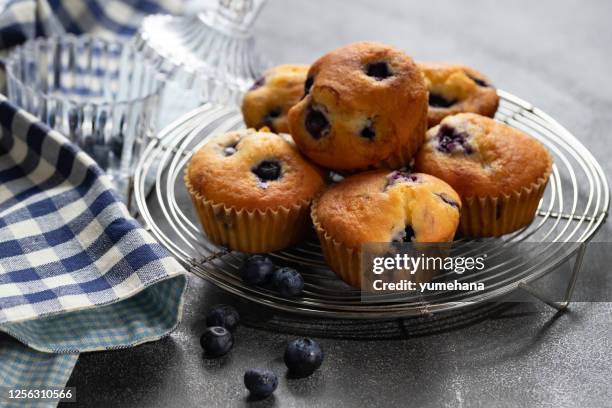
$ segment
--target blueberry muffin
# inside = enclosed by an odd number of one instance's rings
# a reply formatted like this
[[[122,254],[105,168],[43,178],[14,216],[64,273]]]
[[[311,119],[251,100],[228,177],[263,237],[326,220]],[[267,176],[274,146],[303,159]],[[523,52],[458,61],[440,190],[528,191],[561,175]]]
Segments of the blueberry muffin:
[[[281,65],[267,70],[262,77],[257,80],[243,98],[242,109],[244,120],[247,126],[258,129],[262,127],[268,127],[273,133],[289,133],[289,128],[287,122],[287,113],[290,108],[297,103],[304,94],[304,87],[309,66],[304,65]]]
[[[194,154],[187,167],[185,181],[204,230],[212,242],[235,250],[254,253],[280,250],[298,241],[309,223],[308,209],[312,199],[324,185],[324,175],[319,169],[305,160],[291,141],[281,135],[250,129],[223,134],[213,138]]]
[[[426,129],[427,101],[427,92],[422,74],[410,57],[391,47],[379,43],[361,42],[341,47],[319,58],[309,69],[305,86],[306,96],[289,111],[289,125],[291,133],[300,150],[314,162],[324,167],[341,172],[347,172],[374,167],[398,168],[408,164],[422,143]]]
[[[428,128],[438,124],[444,117],[455,114],[467,112],[477,113],[484,116],[493,117],[498,107],[499,99],[496,90],[491,84],[488,78],[481,73],[469,67],[457,64],[451,64],[443,62],[419,62],[418,65],[424,75],[429,94]]]
[[[339,277],[352,286],[360,287],[362,282],[361,260],[363,244],[370,243],[402,242],[435,243],[452,241],[459,223],[461,204],[459,196],[449,185],[433,176],[425,174],[383,170],[375,170],[354,175],[347,178],[331,187],[313,202],[311,216],[326,259],[332,269]]]
[[[486,117],[471,113],[465,113],[444,118],[441,123],[428,131],[426,141],[416,158],[414,167],[415,171],[425,172],[444,180],[458,192],[463,203],[460,229],[463,235],[471,237],[499,236],[519,229],[526,226],[532,221],[552,170],[553,160],[546,148],[535,139],[518,130]]]

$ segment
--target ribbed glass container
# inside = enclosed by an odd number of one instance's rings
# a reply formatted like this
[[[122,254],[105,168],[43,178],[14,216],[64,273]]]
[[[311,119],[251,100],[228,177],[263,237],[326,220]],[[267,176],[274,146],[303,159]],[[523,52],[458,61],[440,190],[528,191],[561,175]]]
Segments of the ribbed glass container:
[[[120,193],[127,194],[133,169],[142,147],[156,130],[159,100],[164,83],[155,68],[143,60],[132,43],[115,42],[88,36],[67,36],[53,38],[42,38],[30,41],[12,51],[6,61],[7,82],[9,99],[68,137],[96,160],[112,179]]]

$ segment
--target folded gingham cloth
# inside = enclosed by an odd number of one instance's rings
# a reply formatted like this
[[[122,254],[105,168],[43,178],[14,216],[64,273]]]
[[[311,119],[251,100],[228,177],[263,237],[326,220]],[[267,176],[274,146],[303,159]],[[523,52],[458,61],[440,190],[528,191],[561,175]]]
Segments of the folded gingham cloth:
[[[0,48],[7,48],[21,43],[28,39],[40,36],[58,35],[67,32],[75,34],[87,33],[103,37],[130,36],[136,32],[142,19],[148,14],[159,13],[168,13],[175,14],[186,11],[191,0],[59,0],[0,0]]]
[[[65,385],[80,352],[123,348],[158,339],[169,333],[179,324],[186,281],[183,269],[130,215],[113,189],[110,181],[90,157],[70,143],[64,136],[48,128],[31,115],[17,108],[0,95],[0,333],[0,357],[0,392],[12,388],[40,388]],[[0,396],[0,406],[10,404]]]

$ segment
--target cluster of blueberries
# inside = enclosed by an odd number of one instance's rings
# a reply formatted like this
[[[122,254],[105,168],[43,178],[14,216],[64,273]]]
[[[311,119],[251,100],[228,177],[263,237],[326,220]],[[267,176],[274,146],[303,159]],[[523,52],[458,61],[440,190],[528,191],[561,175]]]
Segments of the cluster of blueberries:
[[[250,285],[264,285],[271,282],[273,287],[283,296],[296,296],[302,293],[304,282],[302,277],[294,268],[276,268],[270,259],[263,255],[253,255],[246,260],[241,271],[244,282]],[[199,341],[207,357],[219,357],[228,353],[234,345],[233,333],[239,325],[240,317],[236,309],[228,305],[220,304],[211,308],[206,317],[207,328]],[[318,369],[323,362],[324,354],[319,344],[314,340],[307,338],[299,338],[288,342],[284,355],[284,361],[292,377],[307,377]],[[278,377],[273,371],[265,369],[250,369],[245,372],[244,383],[253,398],[258,399],[266,398],[274,392],[278,385]]]
[[[269,285],[282,296],[287,297],[293,297],[298,296],[302,293],[304,286],[304,280],[301,274],[295,269],[288,267],[277,268],[269,257],[257,254],[251,256],[244,262],[240,271],[243,282],[250,286],[264,286]]]

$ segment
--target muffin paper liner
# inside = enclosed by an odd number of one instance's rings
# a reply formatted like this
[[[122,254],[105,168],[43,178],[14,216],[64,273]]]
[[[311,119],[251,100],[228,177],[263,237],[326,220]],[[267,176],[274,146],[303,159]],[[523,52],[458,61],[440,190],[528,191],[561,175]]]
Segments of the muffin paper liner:
[[[205,198],[198,192],[194,190],[186,175],[184,181],[192,200],[204,231],[210,240],[214,243],[240,252],[257,253],[271,252],[283,249],[296,243],[301,239],[309,223],[308,214],[310,202],[305,200],[295,204],[288,208],[283,206],[273,208],[249,210],[242,208],[229,207],[224,204],[215,202]]]
[[[522,228],[530,224],[534,218],[540,201],[543,195],[552,170],[552,161],[547,173],[529,186],[519,191],[495,197],[490,196],[480,197],[461,197],[462,207],[459,231],[466,237],[492,237],[507,234]]]
[[[345,282],[354,287],[361,288],[362,270],[362,257],[361,248],[351,248],[336,240],[325,231],[318,220],[316,213],[316,208],[318,201],[318,197],[313,200],[311,208],[311,217],[315,230],[320,242],[322,251],[327,263],[335,274]]]

